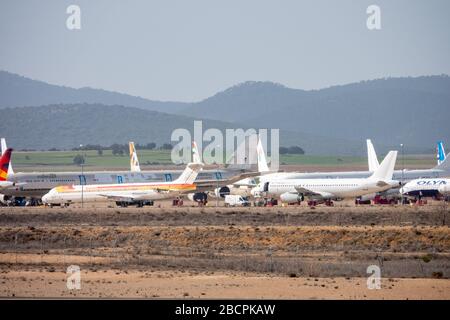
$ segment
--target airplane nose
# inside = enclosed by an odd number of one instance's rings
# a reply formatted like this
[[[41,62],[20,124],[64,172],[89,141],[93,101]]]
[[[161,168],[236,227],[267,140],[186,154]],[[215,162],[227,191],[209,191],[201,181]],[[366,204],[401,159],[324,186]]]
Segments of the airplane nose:
[[[41,198],[43,199],[41,199],[43,203],[48,203],[50,199],[49,195],[47,194],[46,194]]]

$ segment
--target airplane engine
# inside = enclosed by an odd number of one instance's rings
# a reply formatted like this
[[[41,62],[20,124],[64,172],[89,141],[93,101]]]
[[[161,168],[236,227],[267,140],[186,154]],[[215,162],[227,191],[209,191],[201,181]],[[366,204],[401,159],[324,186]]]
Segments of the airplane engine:
[[[443,185],[438,188],[439,193],[440,193],[444,195],[450,195],[450,186],[448,185]]]
[[[295,203],[300,202],[304,200],[304,196],[300,194],[296,194],[287,192],[280,195],[280,199],[282,202],[289,203]]]
[[[216,197],[225,198],[225,196],[230,194],[230,188],[227,186],[222,186],[224,187],[216,188],[214,191],[214,193]]]
[[[206,200],[207,200],[207,194],[204,192],[200,192],[196,193],[189,193],[187,196],[190,201],[197,202],[202,202]]]

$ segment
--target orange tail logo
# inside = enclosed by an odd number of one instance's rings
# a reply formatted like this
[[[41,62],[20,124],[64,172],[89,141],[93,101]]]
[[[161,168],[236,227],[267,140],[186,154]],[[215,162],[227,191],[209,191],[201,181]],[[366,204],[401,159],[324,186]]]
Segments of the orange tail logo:
[[[10,160],[11,158],[12,149],[10,148],[9,147],[1,157],[0,160],[0,181],[5,181],[7,178]]]

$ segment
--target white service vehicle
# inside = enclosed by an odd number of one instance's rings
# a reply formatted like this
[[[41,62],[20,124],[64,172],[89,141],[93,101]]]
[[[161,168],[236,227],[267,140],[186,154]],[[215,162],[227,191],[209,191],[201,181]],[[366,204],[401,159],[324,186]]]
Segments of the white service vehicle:
[[[245,197],[238,195],[226,195],[225,198],[225,206],[250,206],[250,203],[247,197]]]

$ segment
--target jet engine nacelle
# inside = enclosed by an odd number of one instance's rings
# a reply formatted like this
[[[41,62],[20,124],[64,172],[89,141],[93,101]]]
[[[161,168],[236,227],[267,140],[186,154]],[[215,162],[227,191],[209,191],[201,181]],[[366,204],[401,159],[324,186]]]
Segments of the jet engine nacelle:
[[[199,192],[197,193],[189,193],[187,196],[187,197],[190,201],[197,202],[202,202],[206,200],[207,200],[207,194],[204,192]]]
[[[438,189],[439,193],[443,194],[444,195],[450,195],[450,185],[441,185]]]
[[[222,186],[224,187],[216,188],[214,191],[214,193],[216,197],[225,198],[225,196],[230,194],[230,188],[227,186]]]
[[[291,193],[287,192],[280,195],[280,199],[282,202],[289,203],[295,203],[303,201],[304,199],[303,195],[299,194]]]

